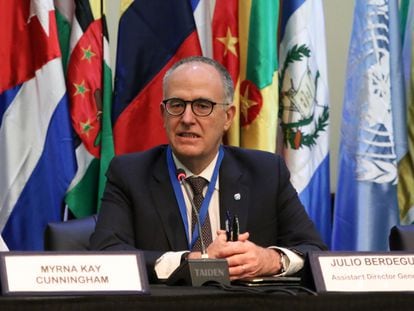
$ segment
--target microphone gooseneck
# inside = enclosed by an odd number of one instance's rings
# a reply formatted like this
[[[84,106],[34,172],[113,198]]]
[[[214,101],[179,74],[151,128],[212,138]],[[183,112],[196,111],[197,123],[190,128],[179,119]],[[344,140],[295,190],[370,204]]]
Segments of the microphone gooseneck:
[[[174,187],[174,191],[179,191],[180,195],[180,212],[182,206],[186,209],[182,201],[184,196],[180,188],[183,187],[187,197],[190,201],[191,206],[198,228],[201,247],[201,259],[193,259],[189,258],[181,263],[179,267],[168,277],[166,284],[171,285],[184,285],[201,286],[207,283],[213,282],[222,284],[226,286],[230,286],[229,267],[226,259],[209,258],[205,246],[202,234],[200,218],[195,202],[193,202],[191,194],[193,192],[188,188],[192,185],[186,179],[186,175],[184,169],[177,169],[174,177],[174,169],[169,171],[172,182]],[[209,187],[213,184],[211,182]]]
[[[190,194],[189,186],[185,179],[186,179],[186,174],[184,170],[185,169],[180,168],[176,170],[176,175],[178,180],[183,186],[192,208],[192,210],[196,217],[201,247],[202,258],[208,258],[208,254],[205,247],[201,227],[201,225],[199,213],[194,203]]]

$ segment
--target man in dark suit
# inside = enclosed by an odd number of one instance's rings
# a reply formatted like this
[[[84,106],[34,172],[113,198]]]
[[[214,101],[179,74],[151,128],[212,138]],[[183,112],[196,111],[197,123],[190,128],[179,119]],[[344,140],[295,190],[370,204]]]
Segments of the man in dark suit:
[[[226,146],[222,146],[222,136],[230,127],[236,108],[232,104],[234,91],[231,78],[226,69],[213,60],[203,57],[193,57],[179,61],[169,70],[164,78],[163,90],[164,100],[160,107],[169,143],[144,152],[125,155],[114,158],[107,173],[107,184],[95,232],[91,238],[91,248],[99,250],[126,250],[141,249],[144,253],[150,282],[166,279],[185,258],[198,258],[202,257],[196,225],[192,224],[192,210],[196,207],[189,203],[194,197],[194,205],[198,205],[195,197],[201,195],[199,214],[205,235],[203,239],[206,244],[206,255],[210,258],[224,258],[228,261],[230,278],[234,279],[257,276],[281,274],[291,275],[303,267],[303,255],[310,251],[326,249],[299,200],[296,192],[289,180],[290,176],[283,160],[275,154]],[[241,234],[236,241],[229,241],[224,228],[228,215],[237,215]],[[196,175],[202,181],[201,194],[197,194],[192,181]],[[183,169],[187,178],[180,183],[177,179],[177,169]],[[192,193],[185,187],[185,183],[191,184]]]

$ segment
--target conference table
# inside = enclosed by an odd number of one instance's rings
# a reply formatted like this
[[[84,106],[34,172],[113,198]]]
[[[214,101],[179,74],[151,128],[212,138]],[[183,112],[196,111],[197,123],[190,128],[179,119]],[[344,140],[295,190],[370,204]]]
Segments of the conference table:
[[[192,287],[182,286],[151,285],[149,294],[140,295],[122,294],[87,295],[37,296],[0,296],[0,310],[10,311],[19,310],[101,310],[115,310],[119,311],[130,310],[192,310],[196,311],[205,310],[276,310],[280,311],[287,310],[316,310],[353,311],[362,310],[366,311],[373,310],[414,310],[414,292],[375,292],[353,293],[316,293],[297,287],[270,286],[253,288],[242,286],[221,287],[215,286]]]

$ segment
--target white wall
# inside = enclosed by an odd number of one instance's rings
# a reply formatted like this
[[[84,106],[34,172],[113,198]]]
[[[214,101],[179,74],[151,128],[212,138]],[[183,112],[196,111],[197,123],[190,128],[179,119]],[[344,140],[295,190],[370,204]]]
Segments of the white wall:
[[[118,24],[120,12],[120,4],[121,0],[105,0],[106,6],[106,13],[108,28],[110,44],[111,67],[113,68],[113,74],[115,74],[115,70],[116,50],[117,34]]]
[[[328,72],[331,108],[330,112],[331,128],[330,146],[331,164],[331,192],[335,191],[337,180],[338,153],[339,143],[339,136],[341,120],[342,106],[347,56],[348,49],[351,31],[354,1],[344,0],[323,0],[326,31],[328,66]],[[107,14],[111,51],[111,60],[112,68],[115,68],[117,32],[117,27],[119,16],[119,8],[120,0],[106,0],[107,6]]]
[[[331,171],[331,191],[335,192],[337,181],[338,159],[339,144],[342,109],[343,96],[345,84],[345,78],[348,49],[352,28],[352,24],[354,1],[344,0],[324,0],[325,25],[326,31],[327,51],[328,73],[330,96],[330,129],[331,133],[330,142],[330,147],[331,163],[330,167]]]

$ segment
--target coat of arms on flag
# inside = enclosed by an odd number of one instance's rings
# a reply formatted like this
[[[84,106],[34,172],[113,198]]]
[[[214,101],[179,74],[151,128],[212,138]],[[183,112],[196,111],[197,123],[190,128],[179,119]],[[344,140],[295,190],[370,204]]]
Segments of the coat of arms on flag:
[[[319,132],[325,131],[328,125],[329,115],[328,107],[322,103],[321,109],[317,109],[318,105],[316,96],[318,81],[320,74],[318,69],[312,69],[309,60],[311,51],[307,45],[303,44],[299,46],[296,44],[288,50],[284,66],[281,71],[281,84],[280,99],[282,104],[279,111],[282,120],[281,125],[283,129],[284,145],[293,149],[298,149],[302,147],[311,147],[316,144],[316,140],[319,136]]]

